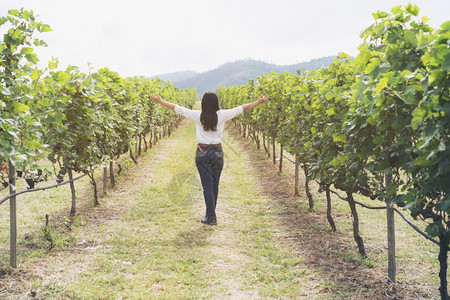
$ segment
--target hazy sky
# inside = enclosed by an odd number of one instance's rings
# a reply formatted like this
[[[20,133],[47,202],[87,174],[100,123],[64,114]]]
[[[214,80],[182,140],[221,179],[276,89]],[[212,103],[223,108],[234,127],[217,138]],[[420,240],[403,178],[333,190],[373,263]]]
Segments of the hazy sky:
[[[395,1],[391,0],[308,0],[119,0],[0,0],[0,15],[4,17],[9,9],[22,7],[33,10],[38,19],[52,27],[53,32],[38,35],[50,45],[46,48],[37,48],[37,54],[44,64],[53,56],[60,60],[60,66],[76,65],[86,72],[88,61],[97,69],[106,66],[124,76],[143,75],[147,76],[189,69],[200,72],[215,68],[229,61],[250,58],[278,64],[291,64],[344,52],[356,56],[358,46],[362,41],[359,36],[361,31],[374,22],[371,13],[381,10],[389,11],[395,5],[417,4],[421,10],[420,15],[430,17],[429,24],[436,28],[450,19],[450,0]]]

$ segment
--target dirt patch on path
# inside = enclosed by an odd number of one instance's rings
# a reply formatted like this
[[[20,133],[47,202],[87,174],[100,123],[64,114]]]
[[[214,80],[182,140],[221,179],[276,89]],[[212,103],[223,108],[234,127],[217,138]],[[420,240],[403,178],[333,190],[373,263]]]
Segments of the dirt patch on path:
[[[220,299],[262,299],[258,296],[258,292],[253,290],[247,290],[242,287],[242,282],[235,275],[240,267],[248,262],[248,258],[246,256],[239,252],[239,247],[234,237],[237,234],[228,226],[233,222],[230,215],[228,212],[229,207],[225,201],[221,208],[220,219],[220,228],[216,228],[214,233],[208,239],[208,243],[211,244],[210,250],[217,254],[217,259],[210,265],[213,272],[221,274],[220,287],[223,291],[223,295],[220,295]]]

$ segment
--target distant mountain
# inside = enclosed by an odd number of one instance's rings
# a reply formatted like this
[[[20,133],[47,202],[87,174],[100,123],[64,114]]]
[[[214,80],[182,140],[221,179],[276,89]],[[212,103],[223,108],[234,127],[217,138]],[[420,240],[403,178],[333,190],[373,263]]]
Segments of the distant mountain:
[[[184,71],[154,76],[166,81],[170,81],[180,88],[196,88],[201,97],[205,91],[215,91],[218,87],[225,86],[229,86],[246,84],[248,80],[253,79],[260,75],[267,74],[271,72],[287,72],[296,73],[299,69],[316,70],[333,62],[333,56],[329,56],[291,65],[277,65],[249,59],[226,63],[215,69],[202,73],[198,73],[191,71]]]
[[[199,74],[199,73],[189,70],[185,71],[181,71],[170,73],[158,75],[156,75],[150,78],[155,78],[157,77],[164,81],[169,81],[173,82],[180,81],[185,79],[190,78],[194,76]]]

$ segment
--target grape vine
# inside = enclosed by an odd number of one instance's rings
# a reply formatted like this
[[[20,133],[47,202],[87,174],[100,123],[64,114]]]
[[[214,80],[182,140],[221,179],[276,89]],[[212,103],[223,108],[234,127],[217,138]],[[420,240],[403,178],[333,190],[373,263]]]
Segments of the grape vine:
[[[123,154],[129,152],[132,156],[132,146],[137,143],[140,152],[142,139],[146,146],[148,137],[150,145],[159,138],[161,134],[166,135],[182,119],[177,115],[156,105],[147,98],[150,92],[157,93],[172,102],[189,107],[198,99],[197,91],[191,89],[179,90],[169,82],[141,77],[122,78],[119,74],[106,68],[87,74],[82,73],[76,66],[70,66],[63,70],[58,69],[58,60],[52,60],[44,70],[36,67],[38,59],[32,46],[46,46],[45,42],[32,37],[35,31],[41,32],[52,31],[49,26],[36,21],[32,11],[22,9],[9,11],[8,16],[0,18],[0,28],[6,32],[0,44],[0,161],[2,165],[8,162],[34,186],[33,178],[47,178],[51,171],[39,166],[42,159],[46,157],[53,163],[58,182],[62,180],[67,172],[72,178],[72,171],[89,174],[94,190],[94,204],[98,205],[97,187],[93,172],[95,166],[104,165],[118,159]],[[6,175],[2,172],[1,179],[7,186]],[[73,206],[71,212],[76,213]]]
[[[448,298],[446,277],[450,218],[450,98],[450,22],[444,22],[437,31],[426,24],[427,17],[418,18],[419,9],[416,5],[396,6],[389,12],[376,11],[373,15],[376,22],[361,33],[364,41],[359,48],[359,54],[353,59],[342,53],[328,67],[315,71],[296,74],[283,74],[273,73],[259,77],[245,85],[219,88],[218,93],[224,107],[232,107],[255,99],[260,94],[269,94],[272,98],[266,106],[257,109],[250,115],[239,116],[238,120],[246,130],[277,141],[288,151],[297,157],[309,180],[316,180],[329,197],[330,185],[345,192],[353,215],[353,233],[361,255],[365,255],[364,245],[360,235],[357,212],[354,206],[353,194],[357,193],[386,202],[387,206],[397,205],[410,210],[412,216],[427,221],[426,231],[429,235],[439,237],[440,244],[441,282],[441,297]]]

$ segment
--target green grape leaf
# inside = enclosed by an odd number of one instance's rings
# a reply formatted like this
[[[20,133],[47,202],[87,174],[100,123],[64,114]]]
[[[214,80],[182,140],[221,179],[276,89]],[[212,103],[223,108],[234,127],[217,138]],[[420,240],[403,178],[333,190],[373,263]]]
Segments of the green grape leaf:
[[[405,41],[413,47],[417,47],[418,43],[417,39],[416,39],[414,31],[408,30],[404,32]]]
[[[373,141],[373,143],[378,146],[379,146],[384,143],[385,139],[386,138],[382,135],[378,135],[380,136],[375,137]]]
[[[38,63],[39,59],[38,59],[36,54],[34,53],[29,53],[25,55],[26,59],[30,62],[34,64]]]
[[[450,21],[447,21],[445,22],[440,26],[442,30],[447,31],[449,31],[450,29]]]
[[[450,52],[447,47],[446,50],[449,51],[449,52],[444,55],[444,58],[441,66],[443,70],[448,71],[446,72],[450,72]]]
[[[426,226],[425,230],[429,235],[433,237],[437,237],[439,235],[439,231],[442,225],[440,223],[434,222]]]
[[[3,95],[10,96],[12,94],[10,89],[9,89],[5,87],[3,87],[1,92]]]
[[[418,15],[420,11],[419,7],[416,5],[412,5],[414,4],[409,3],[405,8],[406,11],[415,16],[419,16]]]
[[[41,32],[48,32],[52,31],[51,27],[48,25],[44,24],[40,24],[38,27],[38,31]]]
[[[328,109],[327,108],[326,112],[328,116],[331,116],[335,114],[335,109],[336,108],[332,107]]]
[[[12,9],[8,11],[8,14],[18,17],[20,16],[20,12],[19,11],[15,9]]]
[[[396,91],[394,91],[394,94],[407,104],[410,105],[415,105],[416,103],[417,102],[415,97],[416,91],[413,86],[408,86],[403,93],[400,93]]]
[[[377,85],[375,90],[378,92],[382,91],[383,89],[388,87],[388,83],[389,79],[387,78],[381,78],[378,84]]]
[[[403,9],[401,5],[397,5],[399,6],[394,6],[391,10],[391,12],[395,15],[399,14],[403,12]]]
[[[15,106],[16,111],[21,114],[29,110],[31,108],[27,105],[22,103],[16,103]]]
[[[31,75],[31,79],[35,81],[39,79],[40,76],[38,71],[35,67],[35,70],[34,68]]]
[[[414,165],[417,166],[421,167],[425,167],[429,166],[430,162],[427,157],[429,155],[427,154],[422,154],[414,160]]]
[[[433,70],[431,70],[428,79],[429,84],[432,85],[436,83],[436,82],[441,80],[444,76],[445,75],[443,70],[437,69]]]
[[[432,34],[422,34],[424,35],[420,35],[417,37],[418,45],[419,48],[423,48],[427,47],[435,40],[435,36]]]

